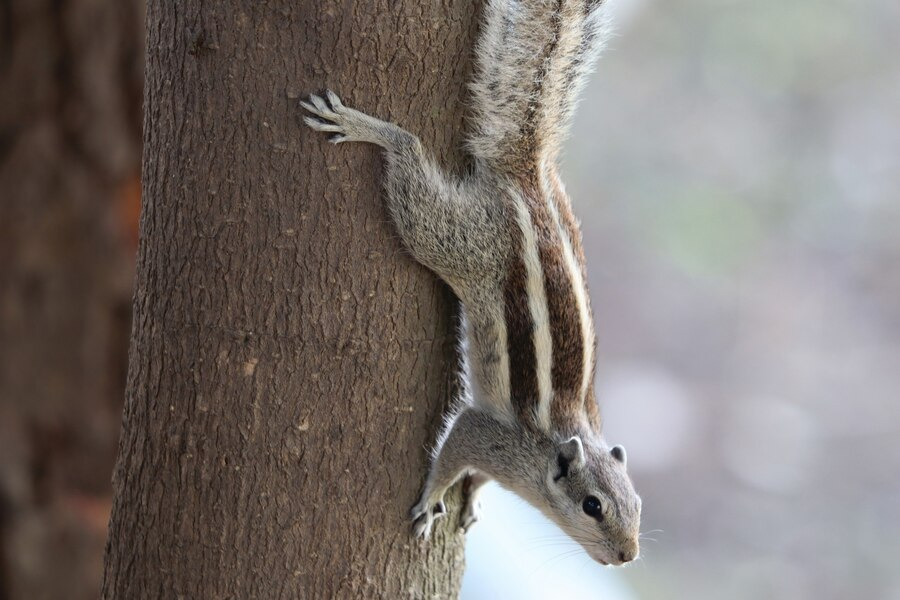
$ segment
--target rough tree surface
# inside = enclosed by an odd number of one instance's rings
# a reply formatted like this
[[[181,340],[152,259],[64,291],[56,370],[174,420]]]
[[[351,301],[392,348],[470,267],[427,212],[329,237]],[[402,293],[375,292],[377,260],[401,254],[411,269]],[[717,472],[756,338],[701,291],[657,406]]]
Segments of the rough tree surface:
[[[110,479],[119,434],[129,329],[134,247],[129,235],[129,213],[136,213],[139,190],[143,7],[137,0],[5,0],[0,3],[0,597],[4,600],[95,599],[99,590],[111,494]]]
[[[430,545],[412,540],[407,515],[422,484],[426,454],[454,381],[453,298],[447,289],[405,253],[388,221],[379,187],[381,159],[374,146],[333,146],[301,124],[298,98],[329,86],[349,104],[416,131],[446,167],[459,168],[464,95],[479,7],[463,0],[423,3],[417,0],[356,2],[310,0],[190,2],[149,2],[145,95],[144,199],[123,436],[117,465],[103,589],[104,598],[449,598],[457,594],[463,566],[463,536],[445,519]]]

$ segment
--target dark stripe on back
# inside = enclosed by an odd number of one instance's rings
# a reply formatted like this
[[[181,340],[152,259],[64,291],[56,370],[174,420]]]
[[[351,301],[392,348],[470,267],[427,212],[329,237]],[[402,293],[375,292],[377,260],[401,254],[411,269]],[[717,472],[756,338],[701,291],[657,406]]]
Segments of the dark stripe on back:
[[[580,316],[576,300],[573,281],[566,266],[562,240],[546,202],[534,186],[528,186],[524,191],[535,230],[540,260],[543,271],[545,292],[547,300],[552,342],[552,386],[556,393],[580,390],[582,380],[583,346]]]
[[[563,190],[556,170],[551,170],[548,174],[548,178],[551,188],[548,192],[552,202],[554,202],[563,228],[567,233],[574,256],[580,270],[585,287],[584,291],[588,313],[588,318],[592,320],[590,296],[586,287],[587,277],[585,258],[580,227],[573,213],[569,199]],[[589,366],[590,372],[588,383],[588,389],[584,399],[584,406],[589,421],[596,427],[600,427],[600,413],[594,394],[594,379],[596,364],[596,337],[592,336],[589,341],[592,352],[592,361]]]
[[[522,423],[533,423],[538,400],[537,368],[534,335],[534,325],[531,313],[527,291],[527,272],[524,260],[524,245],[523,234],[517,224],[514,209],[511,209],[513,213],[511,217],[513,250],[512,257],[504,284],[504,304],[509,362],[509,369],[511,401]]]
[[[575,260],[580,270],[583,283],[585,287],[584,291],[588,314],[588,318],[592,320],[591,302],[587,287],[588,281],[581,229],[578,222],[573,213],[569,199],[563,190],[557,172],[551,171],[549,178],[552,188],[552,200],[555,204],[563,228],[567,233]],[[593,350],[592,355],[594,362],[590,365],[591,371],[591,382],[593,382],[596,356],[596,338],[592,337],[590,343]]]

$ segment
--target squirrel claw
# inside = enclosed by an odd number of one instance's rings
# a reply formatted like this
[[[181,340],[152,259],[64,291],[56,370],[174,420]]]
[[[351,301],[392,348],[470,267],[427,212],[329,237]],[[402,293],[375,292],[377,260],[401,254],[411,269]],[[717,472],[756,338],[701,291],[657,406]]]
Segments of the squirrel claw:
[[[430,506],[417,505],[413,510],[411,515],[413,520],[413,531],[414,537],[427,540],[430,536],[434,521],[446,516],[447,512],[447,508],[443,500],[441,500]]]
[[[346,134],[346,109],[335,94],[329,91],[327,95],[328,102],[316,95],[310,95],[306,101],[300,101],[301,106],[315,117],[308,116],[303,119],[307,126],[317,131]],[[342,136],[337,135],[332,137],[332,140]]]
[[[413,525],[413,534],[415,538],[419,538],[425,540],[429,539],[434,519],[430,512],[426,511],[414,520]]]

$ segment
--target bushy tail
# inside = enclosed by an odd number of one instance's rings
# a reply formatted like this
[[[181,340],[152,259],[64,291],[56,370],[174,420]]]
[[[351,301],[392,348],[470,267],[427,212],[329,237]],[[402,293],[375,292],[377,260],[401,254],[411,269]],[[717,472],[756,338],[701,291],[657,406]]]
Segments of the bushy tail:
[[[606,21],[601,6],[604,0],[488,0],[476,53],[476,75],[472,87],[473,99],[471,132],[468,141],[469,151],[492,168],[511,173],[530,171],[543,160],[556,158],[561,143],[568,131],[575,103],[595,57],[605,39]]]

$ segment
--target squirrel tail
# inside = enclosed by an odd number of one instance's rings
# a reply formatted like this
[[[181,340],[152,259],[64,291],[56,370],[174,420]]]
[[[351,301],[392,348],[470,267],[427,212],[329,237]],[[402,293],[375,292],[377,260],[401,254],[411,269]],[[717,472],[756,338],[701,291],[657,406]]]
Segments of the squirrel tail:
[[[567,134],[577,98],[599,50],[605,41],[607,29],[603,0],[488,0],[476,51],[476,73],[472,85],[472,130],[466,141],[470,152],[496,170],[511,173],[528,172],[543,161],[556,159],[562,141]]]

